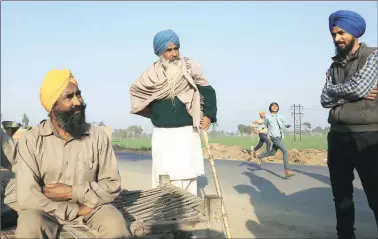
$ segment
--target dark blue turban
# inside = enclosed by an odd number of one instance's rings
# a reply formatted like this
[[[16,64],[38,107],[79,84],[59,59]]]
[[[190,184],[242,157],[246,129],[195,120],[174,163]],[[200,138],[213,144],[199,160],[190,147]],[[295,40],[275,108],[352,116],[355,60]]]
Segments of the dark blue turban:
[[[332,13],[329,18],[329,27],[330,31],[335,25],[357,38],[361,37],[365,32],[366,28],[366,23],[362,16],[355,12],[346,10],[339,10],[339,11]]]
[[[155,54],[158,56],[165,52],[165,51],[168,47],[170,43],[174,43],[179,49],[180,47],[180,43],[179,38],[175,32],[169,29],[158,32],[153,39],[153,45]]]

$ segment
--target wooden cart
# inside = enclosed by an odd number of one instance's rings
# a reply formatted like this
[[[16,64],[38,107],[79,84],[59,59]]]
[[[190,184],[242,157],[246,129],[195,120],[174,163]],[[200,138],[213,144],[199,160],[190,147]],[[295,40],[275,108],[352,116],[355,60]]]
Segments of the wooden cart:
[[[202,232],[203,238],[224,238],[221,209],[221,202],[222,198],[212,195],[206,196],[202,199],[171,184],[169,176],[160,175],[160,186],[154,189],[133,191],[122,191],[118,197],[114,200],[113,205],[117,207],[123,214],[135,238],[148,238],[167,235],[175,235],[175,237],[185,237],[187,232]],[[96,238],[96,232],[92,231],[87,227],[64,226],[61,231],[60,238]],[[0,231],[0,238],[14,238],[14,228],[3,231]]]

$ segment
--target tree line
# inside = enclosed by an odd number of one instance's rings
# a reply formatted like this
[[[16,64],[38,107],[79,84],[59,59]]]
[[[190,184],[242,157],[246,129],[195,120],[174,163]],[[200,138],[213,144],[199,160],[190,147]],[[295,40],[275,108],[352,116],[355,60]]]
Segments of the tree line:
[[[120,139],[133,138],[138,138],[142,136],[147,136],[147,134],[143,134],[143,128],[139,125],[132,125],[125,129],[115,129],[113,132],[113,137],[120,138]]]

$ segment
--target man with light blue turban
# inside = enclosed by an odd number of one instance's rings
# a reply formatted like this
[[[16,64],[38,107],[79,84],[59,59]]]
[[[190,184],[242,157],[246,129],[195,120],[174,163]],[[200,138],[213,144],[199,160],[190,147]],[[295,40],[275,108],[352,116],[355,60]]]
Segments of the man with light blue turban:
[[[354,229],[355,214],[353,196],[354,168],[358,172],[370,206],[374,213],[378,229],[378,109],[377,87],[378,79],[378,55],[376,47],[369,47],[364,43],[359,43],[358,39],[366,32],[366,22],[357,12],[341,10],[329,15],[329,27],[336,49],[336,56],[332,58],[333,62],[326,74],[326,82],[321,95],[321,103],[324,108],[330,108],[328,120],[331,126],[328,136],[328,164],[337,220],[337,232],[338,238],[343,239],[355,238]]]
[[[153,40],[153,43],[154,51],[157,56],[161,56],[164,53],[171,43],[173,43],[179,50],[180,46],[180,42],[178,37],[176,33],[173,31],[169,29],[160,32],[156,34]]]
[[[197,178],[204,174],[203,153],[199,134],[201,130],[207,131],[211,123],[217,122],[217,106],[215,90],[209,84],[207,79],[203,73],[200,63],[181,56],[179,52],[180,48],[180,41],[178,35],[171,29],[158,32],[153,39],[154,52],[160,59],[155,62],[132,84],[130,89],[131,99],[131,113],[151,119],[153,125],[152,148],[152,187],[157,187],[159,183],[159,175],[169,175],[173,184],[197,196]]]

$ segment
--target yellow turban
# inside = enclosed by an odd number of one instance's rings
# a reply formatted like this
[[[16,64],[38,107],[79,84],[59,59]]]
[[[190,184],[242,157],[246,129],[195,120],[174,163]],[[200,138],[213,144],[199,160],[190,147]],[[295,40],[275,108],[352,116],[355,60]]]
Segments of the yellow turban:
[[[260,116],[261,114],[265,114],[265,112],[263,111],[259,111]]]
[[[62,70],[52,70],[48,72],[44,80],[40,89],[40,101],[45,110],[50,113],[54,104],[60,96],[64,91],[70,82],[75,83],[73,84],[78,85],[77,81],[74,78],[71,72],[67,68]]]

